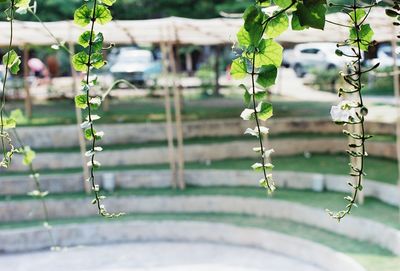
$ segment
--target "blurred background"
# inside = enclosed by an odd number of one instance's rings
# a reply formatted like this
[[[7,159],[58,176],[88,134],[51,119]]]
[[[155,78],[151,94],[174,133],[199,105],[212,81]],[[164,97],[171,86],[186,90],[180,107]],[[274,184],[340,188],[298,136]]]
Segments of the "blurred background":
[[[251,171],[251,165],[258,160],[252,149],[258,141],[243,135],[250,124],[239,117],[244,108],[243,91],[230,76],[230,63],[236,57],[232,48],[236,32],[242,23],[241,14],[250,2],[245,0],[205,1],[174,0],[162,1],[120,0],[111,8],[115,20],[109,28],[102,28],[106,41],[116,45],[103,53],[108,64],[97,74],[99,83],[94,92],[100,95],[114,87],[97,113],[101,117],[96,128],[106,133],[100,145],[105,149],[97,158],[103,165],[97,173],[108,210],[127,212],[122,218],[106,221],[97,216],[88,187],[84,140],[79,124],[86,116],[76,109],[73,100],[83,75],[72,71],[69,54],[79,49],[74,43],[81,29],[72,27],[72,13],[83,1],[52,0],[37,2],[37,16],[46,23],[41,24],[29,13],[18,19],[32,22],[16,24],[20,31],[16,43],[18,54],[22,56],[23,67],[19,74],[7,78],[7,111],[19,109],[18,130],[20,138],[36,152],[35,167],[39,173],[42,188],[49,193],[44,202],[30,196],[36,185],[18,155],[9,170],[0,169],[0,270],[113,270],[258,270],[285,271],[342,270],[395,271],[400,267],[399,174],[399,144],[398,137],[399,105],[394,80],[398,80],[397,68],[399,48],[390,19],[385,17],[381,9],[371,16],[378,44],[363,55],[363,66],[368,67],[380,63],[379,69],[363,77],[365,102],[368,106],[367,131],[375,136],[367,143],[366,177],[358,208],[339,225],[326,214],[325,209],[341,210],[346,202],[342,199],[349,191],[347,139],[342,133],[343,127],[333,124],[329,113],[331,106],[338,104],[337,90],[346,84],[338,74],[346,68],[346,58],[335,55],[336,43],[346,36],[331,25],[326,32],[306,32],[298,34],[290,30],[278,40],[284,48],[283,64],[276,85],[269,89],[268,100],[274,104],[274,117],[266,123],[271,132],[264,142],[275,151],[271,159],[275,166],[274,175],[278,190],[271,196],[258,186],[259,174]],[[332,9],[328,12],[333,20],[342,18]],[[0,38],[0,54],[5,53],[5,46]],[[0,22],[0,29],[7,31],[7,22]],[[0,65],[0,78],[4,77],[4,68]],[[43,226],[46,210],[49,219]],[[58,42],[48,32],[53,33]]]

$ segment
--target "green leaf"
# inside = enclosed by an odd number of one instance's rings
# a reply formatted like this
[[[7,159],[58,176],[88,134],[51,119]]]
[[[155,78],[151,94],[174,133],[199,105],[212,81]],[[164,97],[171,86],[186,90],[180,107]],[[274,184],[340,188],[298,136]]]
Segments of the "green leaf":
[[[313,4],[306,4],[306,1],[304,1],[304,4],[299,3],[297,6],[297,10],[293,13],[296,14],[299,19],[300,25],[314,28],[323,30],[325,26],[325,17],[327,9],[326,8],[325,4],[319,3],[324,1],[320,1],[317,0],[313,1],[318,3]],[[312,1],[307,1],[310,2],[314,2]]]
[[[241,27],[241,28],[237,34],[237,38],[240,46],[247,47],[252,44],[251,43],[250,35],[249,34],[244,27]]]
[[[258,73],[257,83],[264,88],[270,87],[270,86],[274,85],[277,77],[277,73],[278,71],[276,66],[274,65],[264,65],[263,67],[262,65]]]
[[[103,44],[104,38],[102,33],[100,32],[98,33],[94,36],[92,47],[94,51],[101,51],[103,48]]]
[[[78,94],[80,95],[76,95],[74,99],[75,101],[75,106],[78,108],[82,109],[86,109],[87,107],[87,95],[85,94]]]
[[[3,56],[2,61],[3,65],[10,70],[11,73],[15,75],[16,74],[19,72],[20,68],[21,61],[20,58],[14,50],[11,50]]]
[[[258,0],[257,3],[262,7],[267,7],[271,5],[271,0]]]
[[[238,58],[234,60],[233,61],[231,67],[231,76],[235,79],[242,79],[246,77],[247,75],[247,69],[246,60],[242,58]]]
[[[286,8],[292,4],[292,0],[274,0],[274,3],[280,7],[282,8]]]
[[[292,30],[299,31],[309,28],[306,26],[302,26],[300,22],[300,20],[297,14],[293,13],[292,18],[291,24]]]
[[[100,53],[95,53],[91,55],[91,66],[92,66],[97,69],[98,69],[102,68],[105,64],[103,57],[104,56]]]
[[[399,15],[398,11],[391,9],[386,9],[385,12],[387,16],[392,17],[398,17],[400,14]]]
[[[288,17],[286,13],[282,13],[276,17],[269,22],[267,26],[266,33],[267,37],[271,38],[275,38],[282,34],[282,33],[288,29],[289,25],[289,21]]]
[[[106,5],[111,6],[117,1],[115,0],[101,0],[102,3]]]
[[[23,155],[23,164],[27,166],[31,165],[33,161],[36,156],[36,154],[29,146],[25,146],[24,148]]]
[[[17,8],[16,12],[20,14],[25,14],[27,13],[27,9],[29,8],[31,0],[15,0],[15,7]]]
[[[80,36],[78,40],[78,44],[85,48],[89,46],[91,37],[91,31],[86,31],[84,32],[80,35]],[[94,33],[93,34],[94,36]],[[93,41],[93,38],[92,39]]]
[[[270,163],[264,164],[264,165],[260,163],[256,163],[252,165],[252,169],[256,171],[263,171],[263,167],[264,168],[267,170],[271,170],[275,167]]]
[[[10,116],[9,117],[14,120],[17,122],[15,123],[21,123],[26,122],[27,119],[26,118],[21,110],[22,109],[15,109],[10,112]]]
[[[91,109],[96,110],[100,107],[101,103],[101,98],[99,97],[93,97],[95,98],[91,98],[89,101]]]
[[[87,128],[86,130],[85,128],[84,134],[86,139],[88,140],[92,140],[93,138],[92,130],[91,128]],[[94,132],[95,134],[95,129]]]
[[[89,140],[93,140],[93,135],[94,133],[96,140],[101,140],[104,135],[104,132],[100,131],[100,132],[95,131],[97,130],[93,130],[93,133],[92,135],[92,130],[91,128],[87,128],[86,130],[85,128],[84,134],[86,139]]]
[[[76,24],[83,27],[87,26],[91,21],[92,13],[92,9],[90,9],[86,4],[84,5],[83,5],[74,12],[74,20],[75,24]]]
[[[256,6],[249,6],[244,13],[243,18],[245,22],[244,23],[244,28],[248,33],[250,40],[251,45],[257,46],[261,40],[262,39],[263,31],[263,21],[265,20],[265,16],[266,16],[262,11],[260,7]]]
[[[72,63],[75,70],[83,72],[87,72],[88,68],[87,63],[88,65],[89,58],[88,54],[82,51],[76,54],[72,57]]]
[[[15,0],[15,7],[20,8],[21,8],[25,9],[29,7],[30,3],[31,0]]]
[[[272,104],[264,102],[260,102],[260,103],[257,107],[258,116],[261,120],[265,121],[273,116],[273,109]]]
[[[353,22],[357,22],[357,23],[361,22],[364,17],[366,16],[366,11],[364,9],[360,8],[355,11],[350,12],[349,15]]]
[[[251,96],[247,88],[244,84],[241,84],[238,86],[244,90],[243,99],[244,97],[244,102],[245,106],[248,106],[250,104],[251,100]]]
[[[6,130],[10,129],[14,129],[15,128],[17,123],[16,122],[14,119],[10,118],[6,118],[4,119],[3,120],[3,128]]]
[[[99,24],[103,25],[111,21],[112,20],[112,16],[110,10],[105,6],[101,5],[97,5],[96,8],[95,16],[96,20]]]
[[[367,51],[374,35],[374,33],[372,29],[369,24],[365,24],[360,27],[360,31],[358,32],[358,36],[360,40],[361,40],[360,45],[361,50],[366,51]],[[350,39],[352,40],[351,45],[356,46],[357,46],[357,41],[356,43],[357,37],[357,32],[355,28],[354,27],[350,29]]]
[[[254,95],[255,99],[258,101],[265,99],[267,95],[267,92],[265,91],[257,91]]]
[[[255,67],[258,68],[264,65],[273,65],[277,67],[281,66],[283,54],[283,47],[272,39],[266,39],[268,40],[263,40],[260,44],[259,51],[260,52],[256,54],[255,61]]]

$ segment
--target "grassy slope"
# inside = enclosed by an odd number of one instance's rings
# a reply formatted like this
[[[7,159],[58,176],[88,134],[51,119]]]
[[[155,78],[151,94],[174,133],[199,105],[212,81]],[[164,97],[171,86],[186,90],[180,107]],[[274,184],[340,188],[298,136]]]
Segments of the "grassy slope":
[[[273,162],[275,166],[275,170],[286,171],[309,172],[344,175],[348,173],[349,169],[347,165],[349,159],[344,155],[336,155],[312,154],[309,158],[302,155],[283,157],[274,157]],[[397,184],[397,165],[396,161],[380,158],[368,157],[366,160],[366,166],[367,178],[386,183],[393,184]],[[212,161],[208,164],[197,162],[186,163],[186,169],[221,169],[250,170],[250,166],[257,160],[250,158],[244,158],[242,159],[234,159],[228,160]],[[128,170],[151,169],[167,169],[170,167],[166,164],[156,165],[135,165],[129,166],[103,167],[99,171],[117,171]],[[41,171],[40,174],[57,174],[80,173],[82,168],[72,168],[70,169]],[[23,172],[15,172],[7,171],[1,174],[7,176],[27,174]]]
[[[98,123],[151,122],[159,122],[165,120],[165,112],[163,99],[138,98],[132,99],[127,98],[122,101],[116,99],[111,101],[110,110],[105,113],[101,108],[98,113],[102,118]],[[183,115],[184,120],[216,119],[227,118],[238,118],[244,107],[241,99],[237,98],[220,98],[200,99],[186,98]],[[33,116],[31,120],[19,123],[22,125],[42,125],[71,124],[75,124],[75,115],[73,102],[68,100],[61,100],[38,103],[33,107]],[[278,98],[274,102],[275,117],[288,117],[292,116],[299,117],[324,117],[329,118],[329,109],[331,105],[329,103],[299,102],[285,101]],[[9,104],[10,109],[17,108],[24,108],[22,103]]]
[[[396,270],[400,263],[400,259],[388,251],[375,245],[366,242],[354,240],[327,231],[297,223],[291,222],[283,219],[263,218],[251,216],[226,214],[207,214],[209,213],[197,214],[183,213],[181,214],[141,214],[125,216],[120,220],[136,220],[159,221],[165,220],[188,221],[205,221],[227,223],[247,227],[254,227],[271,230],[297,237],[303,238],[309,240],[319,243],[346,254],[354,258],[362,264],[369,271],[391,271]],[[80,223],[100,221],[106,223],[113,223],[112,221],[102,219],[98,217],[91,217],[82,219],[73,219],[52,221],[53,226],[68,223]],[[42,225],[40,222],[31,222],[27,223],[17,223],[6,225],[0,225],[0,228],[13,228]]]
[[[117,191],[108,195],[109,197],[128,196],[153,196],[157,195],[166,196],[190,196],[213,195],[242,196],[243,197],[254,197],[267,200],[268,198],[264,189],[249,187],[239,187],[235,188],[223,187],[212,187],[208,188],[198,187],[190,187],[183,191],[179,191],[168,189],[127,189]],[[341,193],[328,192],[318,193],[306,190],[300,190],[278,189],[271,198],[299,203],[323,210],[327,208],[334,210],[343,209],[346,203],[343,198],[346,194]],[[366,218],[377,221],[396,228],[400,229],[400,225],[398,221],[398,208],[383,203],[373,198],[366,198],[365,204],[359,208],[355,209],[352,213],[353,215]],[[48,198],[58,199],[65,198],[73,199],[87,197],[84,193],[64,193],[62,194],[50,194]],[[0,200],[23,200],[32,199],[28,196],[22,195],[20,196],[14,196],[0,197]]]

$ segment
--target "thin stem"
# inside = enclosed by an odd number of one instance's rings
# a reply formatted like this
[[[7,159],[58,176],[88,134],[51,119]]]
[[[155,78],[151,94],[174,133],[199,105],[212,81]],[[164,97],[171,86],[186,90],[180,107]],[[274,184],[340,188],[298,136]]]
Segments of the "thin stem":
[[[257,75],[255,66],[256,52],[253,52],[252,59],[252,69],[251,73],[252,89],[252,101],[254,110],[254,114],[256,123],[258,136],[260,147],[261,157],[261,161],[264,179],[264,181],[267,187],[268,191],[273,192],[274,188],[272,184],[270,184],[266,168],[265,157],[265,151],[263,141],[263,137],[262,135],[260,122],[257,110],[256,92],[255,75]],[[284,13],[296,4],[296,1],[293,1],[289,6],[281,10],[272,16],[268,18],[262,23],[263,27],[262,36],[263,36],[267,28],[270,21]]]
[[[263,172],[264,180],[267,186],[268,191],[273,191],[272,185],[269,183],[269,179],[267,176],[267,172],[265,166],[265,152],[263,142],[263,137],[261,132],[260,123],[257,110],[255,79],[255,61],[256,53],[253,53],[252,61],[253,61],[251,77],[252,85],[252,99],[257,130],[258,136],[261,152],[261,161]]]
[[[44,219],[43,220],[45,227],[46,228],[51,242],[53,247],[57,247],[57,246],[50,224],[50,218],[45,198],[46,197],[40,196],[40,199],[42,207]],[[43,192],[38,174],[38,173],[35,169],[33,163],[31,162],[28,167],[31,176],[34,182],[35,188],[39,193]],[[26,146],[21,138],[18,133],[17,129],[13,129],[14,136],[20,146],[20,148],[24,148],[24,146]]]
[[[350,28],[350,26],[339,23],[332,21],[331,21],[327,19],[325,19],[325,21],[331,24],[344,27]]]
[[[2,99],[0,111],[0,120],[1,124],[0,131],[1,139],[1,143],[3,151],[3,156],[5,160],[7,156],[7,150],[5,141],[4,130],[4,110],[6,102],[6,85],[9,72],[9,67],[8,69],[10,58],[10,52],[12,47],[13,41],[13,31],[14,13],[15,15],[14,6],[15,2],[12,0],[10,4],[9,11],[10,9],[10,38],[8,48],[8,52],[7,59],[5,65],[5,73],[3,81],[2,92]]]
[[[370,9],[364,19],[360,22],[357,21],[357,11],[360,7],[357,6],[357,1],[353,0],[353,4],[352,8],[354,13],[354,27],[356,34],[356,38],[355,42],[356,46],[356,50],[353,50],[358,58],[353,63],[355,71],[349,75],[353,75],[357,78],[352,78],[348,76],[346,82],[347,82],[356,88],[351,93],[358,93],[358,103],[356,107],[360,109],[360,113],[357,113],[358,122],[354,121],[349,125],[360,125],[360,134],[347,134],[351,137],[356,140],[356,144],[349,144],[350,148],[356,149],[356,151],[348,150],[349,156],[357,159],[357,165],[350,164],[351,169],[353,172],[349,175],[357,177],[355,184],[349,184],[353,187],[354,191],[352,196],[348,198],[349,203],[346,207],[346,209],[335,214],[329,213],[336,219],[340,220],[350,213],[352,209],[356,204],[357,197],[362,188],[363,175],[365,175],[364,170],[366,150],[365,142],[367,138],[365,135],[365,119],[363,110],[365,110],[361,90],[362,92],[362,84],[361,75],[366,72],[373,70],[373,68],[363,72],[361,63],[362,59],[362,53],[361,46],[362,42],[360,38],[360,27],[370,12]],[[357,148],[361,148],[360,152],[357,152]]]
[[[35,18],[42,26],[46,31],[54,40],[57,44],[59,46],[64,50],[70,55],[72,55],[71,51],[61,42],[58,39],[50,30],[37,14],[29,7],[27,10],[32,14]]]
[[[91,22],[89,42],[88,51],[88,60],[86,64],[87,67],[85,83],[87,87],[86,96],[86,104],[88,112],[87,120],[89,124],[90,133],[91,137],[90,162],[90,173],[89,180],[91,184],[91,187],[94,193],[95,197],[93,204],[95,204],[97,207],[99,215],[108,218],[115,218],[120,216],[125,213],[108,213],[105,208],[101,203],[101,201],[104,197],[100,195],[99,187],[96,183],[95,174],[95,168],[98,166],[96,160],[95,162],[96,150],[97,136],[94,128],[91,104],[90,101],[91,97],[90,96],[90,72],[92,67],[91,63],[94,43],[93,44],[94,32],[94,28],[96,20],[96,9],[98,5],[98,1],[94,0],[93,5],[93,9],[91,17]]]
[[[99,214],[103,216],[105,215],[102,209],[100,197],[97,186],[95,178],[95,157],[96,137],[92,117],[90,99],[90,87],[86,93],[86,100],[88,111],[88,121],[90,124],[90,130],[92,138],[91,147],[92,154],[91,159],[90,178],[92,189],[94,192],[97,206]],[[90,81],[91,57],[93,46],[94,27],[96,20],[96,14],[97,0],[94,0],[93,6],[93,10],[91,20],[91,26],[89,43],[88,56],[89,54],[87,65],[86,85],[89,85]]]

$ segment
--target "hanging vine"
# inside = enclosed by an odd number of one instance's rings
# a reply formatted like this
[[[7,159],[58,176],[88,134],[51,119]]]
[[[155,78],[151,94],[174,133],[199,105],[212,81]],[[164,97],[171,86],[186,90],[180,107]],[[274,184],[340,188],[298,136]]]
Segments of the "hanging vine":
[[[53,235],[52,228],[50,224],[50,219],[48,209],[45,198],[48,194],[48,191],[44,191],[41,186],[40,175],[35,168],[33,163],[36,156],[36,153],[28,146],[24,144],[18,133],[17,129],[13,129],[13,134],[17,141],[20,146],[18,149],[18,154],[21,154],[23,158],[22,161],[23,164],[28,167],[28,170],[30,174],[29,177],[33,180],[35,189],[27,194],[33,198],[40,200],[42,206],[43,214],[43,225],[47,230],[51,244],[52,244],[52,250],[57,250],[58,248],[56,241]],[[20,115],[15,117],[16,120],[20,119],[23,113],[18,110],[14,110],[16,111],[11,112],[11,115]]]
[[[327,210],[330,215],[339,221],[351,212],[352,208],[357,206],[356,202],[358,194],[362,191],[363,187],[362,182],[365,175],[365,157],[368,155],[366,149],[366,141],[373,136],[365,133],[365,118],[368,114],[368,110],[364,103],[362,93],[363,85],[361,80],[363,75],[377,68],[379,63],[370,68],[362,68],[363,51],[367,51],[369,47],[375,43],[372,40],[374,33],[370,25],[365,22],[371,10],[376,4],[363,4],[358,1],[354,0],[351,5],[333,4],[329,5],[342,8],[344,13],[348,14],[349,20],[348,25],[338,25],[349,29],[349,38],[337,45],[336,55],[352,59],[347,66],[348,72],[341,72],[341,76],[349,86],[346,88],[340,88],[338,93],[342,100],[337,106],[332,106],[331,113],[332,118],[337,124],[353,128],[350,130],[346,129],[342,131],[353,142],[349,143],[347,153],[350,158],[350,176],[356,179],[347,183],[353,190],[352,196],[346,196],[345,199],[348,203],[343,211],[334,212]],[[346,52],[340,47],[351,47],[351,52]]]
[[[260,161],[251,166],[255,171],[262,172],[263,177],[260,181],[260,185],[265,188],[270,194],[276,189],[273,180],[271,172],[274,166],[268,162],[268,158],[274,150],[267,150],[263,142],[263,138],[268,134],[269,129],[262,125],[262,121],[266,121],[273,116],[273,105],[265,101],[268,94],[267,89],[275,84],[279,67],[281,66],[283,49],[281,45],[274,40],[288,29],[290,22],[288,14],[292,14],[291,19],[291,26],[293,30],[303,30],[310,27],[319,29],[323,29],[325,25],[326,4],[326,0],[259,0],[247,8],[243,15],[244,25],[237,34],[238,45],[233,47],[238,57],[232,62],[231,73],[232,77],[236,79],[243,79],[250,77],[251,82],[249,87],[245,84],[239,85],[244,91],[244,99],[246,107],[241,114],[241,118],[246,121],[255,120],[255,129],[249,128],[244,132],[257,138],[259,143],[258,147],[253,148],[254,151],[260,154]],[[275,11],[269,12],[267,8],[271,6],[275,7]]]
[[[7,82],[10,73],[16,75],[19,71],[21,62],[20,57],[13,48],[14,28],[15,13],[25,13],[30,4],[30,0],[10,0],[1,2],[9,2],[8,8],[4,11],[7,21],[9,21],[10,28],[9,35],[9,42],[6,54],[3,55],[2,59],[2,63],[4,67],[4,76],[2,82],[2,98],[0,110],[0,138],[3,155],[0,166],[6,168],[10,166],[13,155],[19,151],[14,146],[12,140],[7,130],[11,129],[16,127],[16,122],[13,118],[5,116],[6,96]]]
[[[96,77],[91,77],[91,71],[94,69],[99,69],[106,65],[102,55],[104,38],[102,33],[95,33],[94,29],[96,22],[103,25],[111,21],[112,17],[109,9],[117,0],[90,0],[85,2],[82,6],[75,11],[74,16],[74,22],[78,25],[84,27],[90,25],[90,30],[83,32],[79,38],[78,44],[82,46],[83,50],[79,52],[72,57],[72,64],[77,71],[86,73],[85,80],[82,81],[82,93],[75,96],[75,103],[78,108],[86,111],[87,115],[86,120],[81,124],[86,139],[90,141],[91,148],[86,152],[86,156],[90,159],[88,166],[90,170],[90,178],[86,181],[90,182],[94,197],[92,203],[97,206],[98,212],[101,216],[108,218],[120,217],[124,213],[109,213],[101,202],[106,197],[100,194],[100,187],[96,181],[95,170],[102,166],[95,158],[97,153],[104,149],[96,144],[104,136],[104,132],[95,130],[94,123],[101,117],[92,113],[98,109],[103,99],[99,96],[92,96],[91,90],[98,82]]]
[[[44,220],[43,225],[48,231],[53,248],[56,248],[55,244],[55,240],[51,231],[51,227],[49,223],[49,216],[45,198],[47,196],[48,192],[41,189],[39,174],[34,168],[33,161],[36,155],[34,151],[28,146],[24,144],[16,129],[17,123],[24,118],[22,112],[18,109],[11,111],[8,116],[5,108],[6,104],[6,96],[7,82],[10,74],[15,75],[19,73],[21,61],[20,57],[13,48],[14,26],[15,14],[25,14],[30,7],[30,0],[11,0],[8,7],[4,12],[10,25],[9,39],[9,43],[6,54],[2,58],[2,63],[4,67],[4,75],[2,85],[2,99],[0,111],[0,134],[3,156],[0,166],[7,168],[10,166],[12,158],[15,154],[23,155],[22,163],[27,166],[34,183],[35,190],[28,193],[28,195],[41,200]],[[11,129],[13,134],[13,135],[17,140],[19,147],[15,147],[9,132]],[[0,1],[4,3],[9,1]]]

